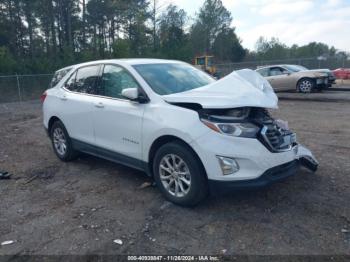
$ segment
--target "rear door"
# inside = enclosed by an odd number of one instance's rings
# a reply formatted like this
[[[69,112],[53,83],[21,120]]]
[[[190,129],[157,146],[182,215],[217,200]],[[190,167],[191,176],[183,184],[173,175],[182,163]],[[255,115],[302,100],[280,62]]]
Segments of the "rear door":
[[[78,69],[73,73],[59,93],[59,100],[60,116],[71,138],[87,143],[94,144],[93,121],[92,116],[94,107],[93,105],[95,89],[101,65],[93,65],[91,66],[86,66]]]
[[[126,156],[135,159],[141,159],[142,139],[142,127],[143,115],[145,104],[141,104],[137,102],[128,100],[121,95],[122,90],[126,88],[140,88],[140,86],[131,74],[124,67],[114,64],[106,64],[103,69],[100,81],[98,87],[99,99],[95,101],[93,114],[96,145],[115,153],[114,157],[122,157]],[[133,159],[123,158],[126,164],[136,165],[133,163],[127,163]]]

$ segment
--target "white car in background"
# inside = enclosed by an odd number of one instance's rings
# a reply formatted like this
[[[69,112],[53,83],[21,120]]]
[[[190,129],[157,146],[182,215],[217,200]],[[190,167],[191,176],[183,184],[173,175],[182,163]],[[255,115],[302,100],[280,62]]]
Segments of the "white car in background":
[[[214,192],[239,188],[263,186],[283,179],[296,173],[300,164],[304,164],[314,171],[317,167],[317,163],[310,151],[297,143],[293,132],[289,130],[283,122],[275,121],[270,115],[267,109],[277,108],[278,99],[267,81],[252,70],[239,70],[217,81],[205,73],[188,64],[176,61],[149,59],[126,59],[97,61],[76,65],[57,71],[53,86],[42,95],[43,107],[43,122],[51,139],[54,151],[59,159],[66,161],[74,160],[78,152],[84,152],[142,170],[154,178],[161,191],[167,199],[177,204],[190,206],[196,204],[206,196],[210,190]]]

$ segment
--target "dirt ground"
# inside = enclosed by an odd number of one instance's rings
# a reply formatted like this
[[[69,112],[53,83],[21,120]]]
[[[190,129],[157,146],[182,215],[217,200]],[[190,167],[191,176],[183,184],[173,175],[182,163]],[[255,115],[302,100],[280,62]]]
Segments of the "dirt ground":
[[[145,182],[150,181],[145,174],[126,167],[90,156],[83,155],[76,161],[69,163],[60,162],[53,153],[50,143],[42,126],[41,107],[38,103],[0,104],[0,169],[14,173],[11,180],[0,180],[0,242],[14,240],[13,244],[0,246],[0,255],[39,254],[188,254],[227,254],[286,255],[290,254],[307,255],[350,255],[350,92],[343,92],[342,97],[349,97],[348,102],[343,99],[339,101],[281,100],[279,104],[280,108],[273,115],[288,121],[291,128],[296,131],[300,142],[311,149],[320,162],[319,170],[314,174],[303,169],[295,176],[286,181],[258,191],[237,192],[227,196],[210,197],[195,208],[182,208],[165,201],[156,187],[138,188]],[[122,239],[123,245],[114,243],[114,239]]]

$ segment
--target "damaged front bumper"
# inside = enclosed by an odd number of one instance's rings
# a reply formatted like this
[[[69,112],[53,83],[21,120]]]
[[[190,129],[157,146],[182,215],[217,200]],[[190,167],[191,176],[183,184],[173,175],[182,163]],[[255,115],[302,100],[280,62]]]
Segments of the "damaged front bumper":
[[[298,158],[300,164],[306,168],[313,172],[316,172],[317,169],[319,164],[315,157],[313,155],[310,150],[301,145],[299,145],[298,148],[297,158]]]
[[[190,144],[200,158],[207,173],[209,186],[212,191],[224,192],[228,190],[243,188],[252,188],[265,186],[284,179],[292,175],[296,174],[300,166],[304,166],[312,171],[317,171],[318,162],[309,150],[300,144],[291,141],[291,146],[286,146],[273,143],[273,148],[278,147],[278,151],[272,149],[259,138],[254,139],[229,136],[211,131],[191,142]],[[236,171],[228,174],[223,173],[221,164],[217,157],[232,158],[238,167]],[[274,133],[270,132],[271,137],[267,138],[272,142]]]
[[[291,176],[295,175],[299,170],[301,166],[306,168],[313,172],[317,170],[318,166],[318,162],[312,154],[308,149],[301,145],[297,145],[295,150],[297,150],[296,158],[289,162],[268,169],[260,176],[254,179],[235,181],[208,180],[210,192],[214,194],[223,194],[237,190],[241,190],[254,189],[264,187],[284,180]]]

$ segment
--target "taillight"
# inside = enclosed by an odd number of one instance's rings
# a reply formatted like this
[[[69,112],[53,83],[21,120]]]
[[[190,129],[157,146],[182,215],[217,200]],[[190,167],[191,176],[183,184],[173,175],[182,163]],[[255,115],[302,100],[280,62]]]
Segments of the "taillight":
[[[46,90],[40,97],[40,100],[43,104],[47,96]]]

